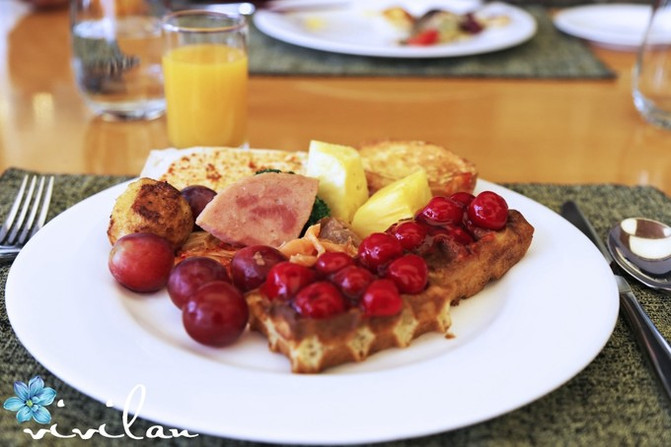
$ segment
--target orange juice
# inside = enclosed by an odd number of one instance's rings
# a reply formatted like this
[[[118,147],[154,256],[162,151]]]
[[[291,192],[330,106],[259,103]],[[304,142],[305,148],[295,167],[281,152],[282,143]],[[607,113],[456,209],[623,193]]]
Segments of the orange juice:
[[[247,120],[247,57],[244,50],[217,44],[196,44],[174,48],[163,57],[163,66],[167,112],[168,135],[171,142],[175,147],[206,146],[223,146],[238,147],[246,144]]]

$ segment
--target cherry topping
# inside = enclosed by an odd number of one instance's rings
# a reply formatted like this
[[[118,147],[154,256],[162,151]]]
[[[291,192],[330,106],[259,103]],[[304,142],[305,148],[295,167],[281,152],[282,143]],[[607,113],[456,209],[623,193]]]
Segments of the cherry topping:
[[[499,230],[506,226],[508,215],[508,206],[505,200],[499,195],[491,191],[485,191],[476,196],[469,205],[467,209],[468,216],[472,223],[483,228],[495,230]]]
[[[365,315],[370,316],[390,316],[398,314],[401,311],[403,303],[397,288],[393,281],[389,279],[377,279],[370,284],[363,296],[361,302]]]
[[[389,265],[385,276],[393,281],[401,293],[416,294],[424,290],[428,282],[428,268],[424,259],[420,256],[413,254],[407,254],[391,262]]]
[[[435,227],[429,232],[434,238],[434,240],[439,241],[447,238],[456,242],[460,244],[465,245],[472,243],[474,240],[473,236],[462,226],[451,225],[447,225],[442,227]]]
[[[394,259],[400,256],[403,252],[403,247],[396,237],[386,233],[373,233],[362,240],[359,246],[358,251],[359,259],[362,265],[372,270],[376,270],[384,266]]]
[[[315,271],[305,266],[288,261],[284,261],[274,265],[269,271],[265,282],[263,286],[263,293],[271,299],[279,298],[284,299],[288,299],[294,296],[301,289],[314,281],[316,275]]]
[[[447,197],[437,196],[432,198],[426,206],[417,214],[416,219],[433,225],[457,224],[463,219],[463,206],[460,202],[456,202]]]
[[[324,275],[328,275],[336,272],[349,265],[353,265],[354,261],[352,257],[345,253],[341,252],[326,252],[320,255],[315,264],[315,269],[320,273]]]
[[[427,231],[425,227],[419,223],[414,221],[405,221],[393,226],[390,231],[399,241],[404,249],[410,251],[418,249],[423,243],[427,235]]]
[[[464,208],[468,206],[470,203],[475,197],[473,194],[466,192],[461,191],[459,192],[454,193],[448,197],[455,202],[461,203],[464,207]]]
[[[300,315],[312,318],[326,318],[345,311],[346,305],[343,297],[334,285],[326,281],[319,281],[308,285],[298,292],[293,301],[294,308]]]
[[[348,298],[356,300],[360,298],[363,294],[368,286],[374,280],[374,276],[368,269],[354,265],[350,265],[340,270],[331,276],[331,280],[340,290]]]

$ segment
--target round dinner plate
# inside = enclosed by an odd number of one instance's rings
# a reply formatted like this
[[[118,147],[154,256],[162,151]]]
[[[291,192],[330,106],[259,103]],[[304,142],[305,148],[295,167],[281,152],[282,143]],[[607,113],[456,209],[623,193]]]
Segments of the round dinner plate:
[[[532,402],[566,383],[595,358],[611,335],[619,309],[617,288],[611,272],[596,248],[579,231],[548,208],[505,188],[480,180],[477,190],[493,190],[504,196],[511,207],[520,210],[536,229],[528,254],[501,279],[488,285],[483,291],[452,309],[454,339],[428,333],[413,342],[409,348],[386,350],[361,363],[343,365],[317,375],[292,375],[287,358],[269,351],[264,337],[248,330],[234,346],[222,349],[204,347],[191,340],[182,328],[180,314],[164,291],[143,296],[129,292],[113,281],[106,264],[110,247],[105,233],[111,208],[128,183],[117,185],[83,201],[54,218],[21,251],[10,271],[6,288],[6,309],[18,338],[37,360],[66,383],[92,397],[122,410],[129,392],[142,384],[147,394],[142,407],[129,410],[159,424],[187,429],[193,433],[277,443],[343,444],[383,441],[419,436],[455,429],[493,418]]]
[[[623,50],[636,51],[641,44],[650,19],[651,9],[650,5],[634,4],[598,4],[573,7],[561,10],[554,17],[555,26],[560,30],[568,34],[591,41],[602,46]],[[671,14],[665,14],[659,24],[660,28],[653,31],[651,35],[651,43],[671,43]]]
[[[319,12],[284,13],[258,10],[253,17],[254,23],[259,30],[276,39],[298,46],[330,52],[377,57],[412,58],[437,58],[462,56],[493,52],[518,45],[530,39],[536,32],[537,25],[534,18],[524,10],[507,4],[495,2],[478,9],[484,14],[509,16],[510,22],[506,25],[488,28],[481,33],[460,41],[428,46],[405,46],[398,43],[399,36],[382,30],[376,18],[356,8]]]

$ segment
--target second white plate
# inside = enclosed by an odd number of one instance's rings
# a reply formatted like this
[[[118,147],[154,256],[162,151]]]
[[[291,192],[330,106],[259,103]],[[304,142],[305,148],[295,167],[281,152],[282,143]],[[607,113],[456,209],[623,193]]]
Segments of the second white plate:
[[[557,28],[568,34],[591,41],[602,46],[623,50],[634,51],[641,45],[651,14],[651,7],[647,5],[635,4],[601,4],[574,7],[565,9],[557,13],[554,18],[554,22]],[[652,41],[656,43],[671,43],[671,15],[667,14],[659,24],[660,28],[652,33]]]

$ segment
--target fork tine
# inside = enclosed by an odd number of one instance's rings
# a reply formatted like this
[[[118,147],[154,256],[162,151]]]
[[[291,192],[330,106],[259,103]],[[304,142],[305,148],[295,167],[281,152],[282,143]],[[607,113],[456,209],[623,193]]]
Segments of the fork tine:
[[[36,232],[42,228],[45,223],[48,213],[50,206],[54,183],[54,178],[52,175],[49,179],[42,203],[41,210],[37,221],[30,235],[31,238]]]
[[[1,243],[8,233],[13,223],[20,206],[27,183],[28,179],[28,174],[23,179],[18,192],[15,199],[5,220],[3,224],[0,228],[0,241]]]
[[[30,212],[27,220],[23,226],[21,233],[16,241],[16,244],[21,245],[25,244],[25,243],[28,238],[29,234],[34,222],[38,210],[42,205],[40,201],[43,193],[45,181],[45,177],[41,176],[37,190],[34,197],[32,201],[32,206],[30,206]]]
[[[8,237],[7,244],[14,244],[17,237],[18,233],[22,226],[31,204],[31,200],[35,187],[37,178],[34,175],[31,179],[28,189],[28,192],[25,194],[23,203],[21,207],[15,223],[12,228]]]

